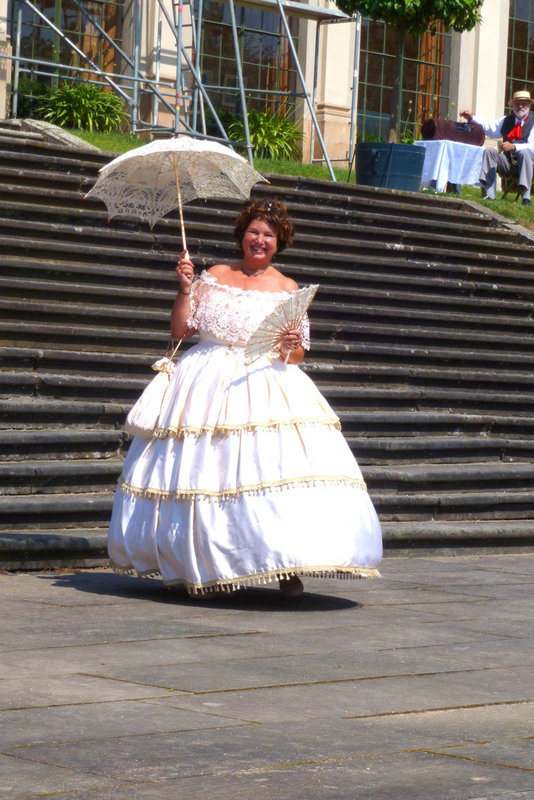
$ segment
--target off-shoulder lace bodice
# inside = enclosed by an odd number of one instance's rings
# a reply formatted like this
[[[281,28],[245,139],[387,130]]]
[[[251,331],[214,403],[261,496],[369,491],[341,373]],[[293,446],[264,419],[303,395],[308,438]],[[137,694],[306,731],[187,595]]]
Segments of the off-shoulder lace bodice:
[[[287,291],[269,292],[254,290],[244,290],[219,283],[215,276],[204,270],[192,286],[190,300],[190,313],[187,325],[199,331],[201,341],[208,341],[240,347],[244,347],[252,334],[264,318],[282,301],[291,294]],[[309,350],[309,323],[306,315],[301,327],[303,346]]]

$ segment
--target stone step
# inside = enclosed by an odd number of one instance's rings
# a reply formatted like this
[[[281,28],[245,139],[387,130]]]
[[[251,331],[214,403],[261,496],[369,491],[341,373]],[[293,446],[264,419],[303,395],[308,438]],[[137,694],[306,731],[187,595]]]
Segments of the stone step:
[[[403,363],[407,367],[411,365],[433,365],[440,363],[449,366],[484,368],[490,365],[492,369],[523,370],[530,375],[534,361],[534,355],[528,348],[499,350],[481,347],[460,350],[452,346],[416,345],[412,342],[395,343],[401,336],[392,335],[392,342],[378,344],[371,341],[351,341],[338,335],[336,341],[326,341],[316,337],[312,339],[312,352],[317,359],[343,358],[346,363],[364,358],[374,363],[379,358],[382,365]],[[75,350],[81,347],[89,347],[96,352],[140,353],[144,352],[165,353],[169,339],[168,330],[163,323],[159,330],[129,329],[126,336],[122,328],[54,322],[22,322],[15,319],[4,321],[0,316],[0,339],[5,345],[10,342],[17,346],[32,346],[39,345],[50,348],[57,345]],[[318,323],[313,326],[313,332],[328,335],[328,326]]]
[[[487,267],[488,260],[480,253],[471,253],[468,258],[460,251],[435,251],[428,249],[403,246],[399,249],[386,251],[377,243],[369,244],[380,255],[373,259],[370,250],[361,254],[362,263],[382,265],[388,271],[402,266],[401,253],[405,260],[420,262],[422,258],[429,258],[432,265],[441,260],[447,264],[442,273],[449,277],[454,274],[466,276],[473,274],[514,284],[523,280],[531,287],[532,264],[515,257],[506,262],[498,261],[498,269]],[[159,269],[167,263],[172,270],[180,245],[179,238],[158,236],[158,241],[153,243],[152,250],[143,249],[144,242],[133,238],[129,245],[119,248],[111,245],[109,237],[103,241],[92,238],[83,244],[90,245],[84,248],[74,238],[70,241],[54,240],[54,259],[68,260],[72,258],[75,263],[106,263],[110,265],[132,267],[142,260],[144,268],[152,264]],[[52,238],[9,235],[4,232],[0,234],[0,246],[3,260],[7,258],[44,259],[50,250]],[[188,246],[199,269],[217,261],[235,257],[235,249],[228,240],[224,245],[210,243],[211,258],[204,254],[199,260],[196,254],[207,246],[188,235]],[[312,264],[318,260],[318,251],[300,249],[298,253],[289,251],[279,263],[282,268],[299,280],[303,270],[296,270],[297,263]],[[321,269],[317,277],[320,281],[326,274],[331,281],[331,267],[335,269],[342,264],[353,269],[354,255],[344,252],[320,255]],[[426,272],[431,271],[427,263]]]
[[[76,424],[82,424],[86,427],[97,427],[117,429],[122,426],[125,417],[131,406],[131,402],[123,403],[114,403],[76,399],[72,401],[64,400],[53,400],[33,397],[30,399],[19,397],[0,400],[0,430],[32,430],[45,428],[50,431]]]
[[[13,532],[31,526],[42,527],[57,526],[80,527],[105,526],[110,516],[113,499],[113,493],[109,491],[95,492],[27,495],[0,496],[0,533]]]
[[[475,544],[478,551],[491,549],[496,552],[523,552],[531,550],[534,539],[534,520],[530,519],[476,520],[459,520],[452,522],[432,519],[427,521],[392,522],[383,522],[382,527],[385,544],[387,548],[386,555],[405,552],[412,557],[415,552],[440,553],[444,555],[452,555],[462,548],[472,548]]]
[[[511,302],[511,308],[528,308],[534,296],[531,273],[519,273],[469,269],[464,270],[459,268],[448,276],[440,275],[438,265],[414,262],[408,265],[400,259],[398,263],[371,260],[356,271],[331,267],[326,272],[324,267],[308,263],[301,263],[291,266],[291,276],[300,282],[319,282],[323,291],[338,297],[351,296],[356,290],[359,297],[363,296],[362,289],[384,293],[408,289],[413,296],[428,295],[465,298],[466,302],[472,298],[482,302],[487,297],[493,305]],[[144,266],[130,266],[99,263],[75,262],[76,256],[63,261],[53,258],[40,258],[10,257],[0,254],[0,263],[4,275],[27,280],[70,282],[75,278],[77,283],[103,285],[110,287],[135,287],[174,291],[176,287],[174,269],[175,258],[170,254],[157,255],[158,262],[151,268],[144,267],[146,261],[154,258],[154,251],[143,251],[138,255]],[[194,258],[199,270],[212,263],[214,259],[195,254]]]
[[[340,384],[356,382],[358,384],[371,382],[375,385],[390,385],[399,387],[407,383],[414,387],[445,386],[469,387],[473,385],[478,389],[489,388],[493,391],[513,387],[513,391],[530,391],[534,384],[534,374],[530,371],[521,372],[516,370],[500,369],[495,368],[490,372],[486,369],[467,367],[462,368],[442,366],[416,366],[399,363],[390,365],[371,361],[353,361],[349,363],[340,363],[333,360],[325,361],[305,360],[301,367],[313,380],[318,381],[326,376]],[[2,348],[0,348],[0,358],[2,354]]]
[[[501,490],[473,491],[466,491],[462,493],[446,492],[441,487],[434,492],[422,492],[419,488],[400,494],[385,493],[375,490],[371,485],[370,494],[380,519],[385,523],[432,520],[441,521],[461,521],[465,524],[472,521],[519,520],[532,520],[533,514],[532,491],[521,486],[515,492],[506,487]]]
[[[2,195],[11,199],[20,198],[27,198],[27,202],[12,203],[21,207],[21,218],[28,218],[31,213],[30,209],[35,207],[35,215],[44,216],[51,213],[50,205],[40,204],[40,194],[43,189],[49,190],[51,185],[59,189],[78,193],[86,191],[87,183],[93,179],[86,174],[82,175],[58,170],[51,170],[38,164],[31,169],[7,165],[0,162],[0,186],[2,190]],[[61,211],[68,218],[70,209],[66,208]],[[7,205],[5,209],[6,215],[13,210]]]
[[[318,359],[342,357],[345,363],[350,365],[354,359],[359,361],[364,358],[370,361],[379,360],[382,366],[401,363],[406,366],[442,363],[445,367],[478,368],[487,368],[493,370],[505,369],[524,370],[527,374],[531,373],[534,362],[534,356],[526,349],[515,350],[511,347],[507,352],[487,348],[465,349],[432,345],[416,345],[412,342],[399,344],[391,342],[387,344],[363,341],[349,341],[338,336],[336,341],[326,341],[312,337],[312,351]],[[3,326],[0,321],[0,331]]]
[[[112,458],[103,458],[98,460],[78,459],[47,460],[43,459],[18,462],[8,462],[0,461],[0,495],[4,496],[23,495],[52,494],[68,492],[94,492],[102,490],[113,491],[122,467],[122,459]]]
[[[330,224],[325,222],[309,226],[302,224],[290,256],[294,259],[301,251],[312,248],[315,253],[323,251],[333,257],[345,254],[352,244],[362,254],[378,252],[382,254],[417,253],[428,255],[441,261],[444,256],[480,261],[499,254],[506,258],[510,254],[513,237],[507,236],[505,230],[497,236],[486,237],[481,241],[479,235],[469,238],[463,230],[456,235],[449,231],[443,234],[438,232],[414,230],[409,234],[400,227],[394,228],[387,226],[378,237],[376,228]],[[65,242],[74,237],[80,242],[90,242],[101,235],[99,229],[91,225],[85,225],[76,231],[70,225],[57,222],[52,224],[34,219],[32,223],[32,236],[61,237]],[[196,237],[210,243],[230,240],[231,226],[213,221],[208,225],[205,220],[199,222],[186,216],[188,238]],[[0,220],[0,233],[5,236],[19,229],[27,230],[27,220],[6,217]],[[532,249],[529,245],[513,243],[514,258],[532,263]],[[124,233],[113,226],[104,230],[106,241],[119,238]],[[58,191],[53,194],[58,200]],[[91,201],[86,201],[87,208]]]
[[[102,151],[98,152],[85,150],[81,151],[64,145],[46,141],[31,141],[22,148],[19,140],[14,139],[2,141],[0,148],[0,164],[26,168],[31,164],[42,168],[78,171],[86,171],[94,180],[99,169],[110,161],[115,155]]]
[[[530,393],[488,391],[471,388],[411,387],[375,385],[365,386],[350,384],[340,385],[318,379],[317,384],[328,401],[336,408],[371,409],[378,405],[384,409],[420,411],[426,409],[440,409],[486,413],[514,413],[522,416],[534,413],[534,395]],[[5,371],[0,375],[0,395],[12,397],[16,394],[67,399],[72,400],[79,396],[119,403],[134,402],[154,374],[147,369],[144,376],[125,376],[118,374],[116,370],[106,373],[102,370],[99,374],[88,374],[75,366],[67,372],[57,372],[43,368],[36,372],[28,372],[23,370]]]
[[[270,185],[257,184],[253,190],[253,196],[263,196],[277,194],[289,202],[297,196],[302,203],[311,206],[321,203],[333,211],[344,208],[367,209],[376,215],[385,210],[390,210],[392,214],[398,213],[399,205],[411,216],[417,215],[422,219],[431,218],[441,223],[448,218],[452,219],[460,213],[465,219],[478,220],[483,228],[494,223],[491,216],[480,207],[474,208],[454,198],[435,198],[429,195],[400,192],[326,181],[265,173]],[[56,166],[62,170],[72,152],[57,144],[47,143],[40,147],[25,148],[19,153],[15,141],[10,145],[0,149],[0,163],[24,167],[29,161],[36,165],[41,162],[49,168]],[[116,154],[103,152],[89,153],[79,153],[67,167],[74,169],[80,164],[92,167],[94,179],[97,169],[111,161]]]
[[[97,567],[109,563],[107,552],[107,526],[95,526],[91,527],[79,526],[68,528],[65,524],[49,528],[45,526],[28,528],[23,522],[11,531],[0,531],[0,570],[36,570],[65,567],[84,568]]]
[[[492,435],[483,437],[471,434],[440,436],[425,435],[403,436],[401,431],[397,435],[383,436],[347,435],[346,438],[361,467],[372,465],[404,465],[425,463],[427,465],[480,463],[483,459],[485,463],[501,462],[507,463],[528,462],[534,461],[534,441],[530,438],[516,438]]]
[[[513,520],[491,521],[460,521],[451,522],[439,520],[400,522],[383,522],[382,527],[387,558],[389,553],[412,556],[416,553],[450,555],[467,548],[471,552],[475,542],[478,552],[529,552],[534,538],[534,520]],[[84,568],[107,565],[110,561],[107,552],[107,526],[68,528],[62,526],[47,528],[28,529],[21,525],[16,532],[0,532],[0,570],[38,570],[63,567]]]
[[[514,438],[530,437],[534,431],[534,417],[526,415],[483,414],[440,411],[389,411],[378,408],[374,411],[349,410],[337,407],[342,423],[344,433],[348,436],[360,435],[388,437],[403,436],[447,435],[457,437],[462,435],[503,436]]]
[[[508,472],[508,465],[531,465],[534,453],[534,444],[531,439],[512,440],[500,437],[481,440],[474,437],[422,437],[403,437],[379,438],[363,437],[347,437],[348,442],[375,491],[380,493],[382,481],[371,468],[378,465],[378,469],[396,467],[393,477],[394,493],[402,494],[404,485],[398,481],[399,469],[419,465],[423,461],[437,471],[441,481],[452,487],[453,483],[441,465],[451,465],[455,470],[471,464],[476,468],[483,458],[485,468],[503,466],[502,472]],[[122,459],[104,454],[99,459],[79,458],[65,458],[64,450],[57,458],[45,458],[34,452],[25,460],[0,460],[0,496],[20,495],[56,494],[66,492],[78,492],[113,491],[122,467]],[[466,480],[466,488],[470,488],[472,476]],[[531,470],[527,470],[527,477],[531,477]],[[519,475],[520,482],[525,475]],[[480,472],[477,468],[477,478]]]
[[[324,306],[318,300],[311,316],[314,336],[342,341],[387,341],[395,344],[399,339],[407,344],[417,344],[422,340],[429,344],[452,345],[466,349],[488,345],[487,328],[493,320],[485,316],[451,312],[440,314],[422,309],[401,310],[358,304],[337,311],[338,320],[333,320],[332,306],[326,306],[330,313],[323,313],[324,322],[316,315]],[[160,309],[117,305],[109,306],[94,302],[69,302],[60,299],[46,300],[0,297],[0,311],[6,323],[9,319],[22,322],[37,318],[42,320],[69,325],[78,320],[83,320],[86,325],[130,327],[134,322],[139,331],[156,333],[168,327],[170,305],[162,304]],[[505,350],[511,347],[530,349],[534,343],[534,321],[526,319],[514,319],[503,315],[500,321],[503,327],[503,332],[493,330],[491,336],[493,349]]]
[[[379,255],[366,254],[364,269],[354,270],[354,258],[351,252],[341,252],[333,258],[329,250],[319,250],[292,253],[292,249],[282,254],[280,261],[282,267],[299,280],[323,282],[326,275],[330,283],[339,282],[343,285],[348,281],[359,285],[361,272],[364,279],[388,281],[391,277],[405,287],[404,279],[417,283],[421,277],[432,286],[439,285],[440,280],[456,281],[459,290],[467,291],[473,278],[483,282],[485,292],[493,294],[504,285],[510,285],[510,291],[520,295],[524,288],[532,290],[532,263],[530,258],[484,259],[480,265],[470,260],[463,263],[440,263],[434,255],[421,261],[412,255],[409,262],[393,249],[385,253],[384,248],[379,248]],[[147,272],[146,265],[151,264],[165,274],[165,265],[171,268],[167,274],[172,277],[177,251],[180,247],[178,223],[170,218],[163,227],[166,233],[160,233],[159,227],[150,235],[140,232],[133,222],[119,223],[123,230],[117,232],[115,226],[102,229],[97,265],[91,251],[82,251],[75,243],[57,242],[54,248],[54,259],[50,258],[50,243],[48,239],[40,240],[34,237],[0,236],[3,264],[28,269],[44,267],[50,262],[50,270],[64,270],[67,265],[81,273],[85,267],[88,275],[98,274],[99,264],[104,272],[113,272],[116,279],[116,269],[143,266],[138,279],[143,282]],[[236,253],[229,240],[227,246],[205,250],[205,245],[188,234],[188,246],[199,270],[223,256],[232,258]],[[122,260],[117,259],[117,249],[105,244],[114,234],[133,237],[128,246],[121,249]],[[131,248],[132,242],[138,242],[137,248]],[[462,281],[467,281],[465,290]],[[81,221],[84,212],[80,210]],[[320,265],[313,267],[318,260]]]
[[[7,143],[11,145],[13,144],[19,147],[28,145],[36,141],[40,142],[44,141],[42,134],[16,128],[8,129],[0,127],[0,147]]]
[[[62,459],[67,463],[69,459],[90,459],[104,462],[108,459],[120,457],[127,445],[127,437],[124,431],[110,428],[75,428],[64,427],[57,429],[0,429],[0,461],[22,461]]]
[[[342,250],[341,244],[353,243],[360,249],[365,241],[374,242],[380,230],[381,247],[388,249],[392,241],[395,248],[407,243],[438,246],[444,243],[461,246],[478,253],[499,251],[507,256],[512,246],[526,258],[532,257],[529,249],[511,228],[488,228],[482,238],[479,224],[470,225],[470,218],[463,217],[441,222],[438,232],[434,220],[417,220],[407,215],[366,215],[345,213],[334,216],[330,208],[319,206],[312,207],[292,202],[290,210],[298,231],[294,247],[298,250],[302,242],[308,241],[332,252]],[[40,213],[43,223],[53,210],[42,203],[50,192],[46,171],[21,173],[14,168],[4,167],[0,172],[0,181],[4,183],[3,191],[21,206],[21,222],[30,219],[29,201],[34,198],[38,204],[31,218],[34,224]],[[193,203],[185,208],[185,220],[191,234],[223,241],[232,230],[236,211],[235,203],[215,217],[209,207]],[[78,183],[69,175],[71,191],[66,190],[59,196],[57,192],[60,186],[66,186],[62,177],[55,184],[54,197],[69,201],[72,212],[85,210],[85,224],[89,229],[99,220],[108,218],[105,206],[101,201],[83,200],[83,196],[91,186],[87,182],[81,183],[82,176],[78,176]],[[128,216],[115,217],[114,225],[120,224]],[[474,223],[480,222],[476,217]]]
[[[437,294],[426,291],[405,291],[401,289],[372,287],[372,280],[369,288],[358,287],[356,304],[354,288],[350,285],[338,286],[322,282],[310,313],[317,318],[334,318],[339,315],[360,316],[369,309],[374,316],[377,308],[394,310],[396,315],[408,317],[416,308],[420,315],[432,317],[435,312],[447,313],[447,319],[466,319],[460,315],[466,310],[474,322],[487,322],[492,325],[509,325],[511,320],[519,319],[522,327],[534,326],[532,315],[534,308],[534,287],[532,287],[532,300],[498,297],[493,286],[493,297],[482,297],[462,292],[457,295],[449,289],[446,293]],[[17,297],[23,292],[25,297],[31,298],[48,297],[52,292],[55,298],[70,300],[87,296],[89,300],[98,298],[99,304],[134,304],[139,308],[161,307],[166,309],[170,308],[176,294],[176,283],[174,274],[169,271],[162,280],[169,288],[152,288],[148,294],[146,288],[133,285],[123,285],[114,286],[103,282],[88,282],[63,280],[59,282],[45,274],[40,279],[25,276],[5,275],[0,276],[0,289],[3,296]]]
[[[368,483],[370,494],[379,514],[385,522],[432,519],[453,521],[460,519],[495,520],[496,516],[502,519],[532,519],[533,508],[532,491],[519,487],[515,490],[505,481],[492,481],[491,486],[483,485],[477,491],[477,482],[460,492],[452,483],[447,490],[438,485],[422,489],[418,485],[407,486],[406,491],[394,493],[376,488],[368,475],[370,468],[366,468],[364,475]],[[0,496],[0,532],[9,533],[30,525],[49,526],[51,519],[57,527],[66,524],[74,526],[105,526],[109,518],[113,501],[113,491]],[[465,466],[460,468],[461,473]]]
[[[397,209],[395,214],[386,212],[379,214],[362,210],[340,209],[336,211],[328,206],[303,202],[299,196],[295,194],[287,198],[292,217],[299,231],[298,238],[318,228],[333,239],[338,231],[354,239],[354,234],[369,234],[369,229],[384,228],[385,233],[396,230],[404,235],[407,230],[417,234],[426,230],[435,232],[435,219],[426,220],[408,213],[404,215]],[[48,164],[28,169],[4,165],[0,162],[0,180],[18,201],[22,218],[39,215],[44,218],[52,212],[50,206],[42,203],[42,189],[48,192],[52,182],[56,189],[62,188],[74,192],[72,199],[80,201],[80,192],[85,195],[94,181],[85,174],[73,174],[62,171],[51,171]],[[482,226],[486,237],[501,240],[517,240],[517,235],[513,229],[494,228],[492,221],[475,214],[463,213],[458,219],[458,214],[446,216],[440,220],[440,231],[468,237],[475,236],[480,239]],[[61,217],[65,220],[85,209],[87,225],[102,218],[107,220],[107,212],[103,203],[89,199],[81,208],[71,206],[63,208]],[[193,203],[187,205],[185,212],[188,223],[200,225],[213,224],[213,209],[205,204]],[[223,226],[228,231],[232,230],[235,218],[235,204],[226,208],[222,206],[216,217],[218,226]],[[269,187],[269,194],[276,196],[281,192],[275,187]]]
[[[500,489],[506,488],[514,490],[519,486],[524,486],[526,481],[531,481],[530,486],[534,486],[534,463],[494,463],[481,462],[473,464],[429,464],[368,466],[364,473],[374,492],[387,490],[393,495],[403,495],[405,491],[414,491],[415,486],[421,493],[434,492],[441,487],[445,494],[462,495],[480,488],[487,490],[493,487]],[[525,489],[525,495],[530,495],[531,508],[534,508],[534,493]],[[457,479],[461,488],[461,492],[454,484]]]
[[[317,382],[335,383],[341,386],[354,383],[359,386],[372,384],[381,387],[400,388],[406,383],[417,392],[418,387],[439,388],[453,386],[465,390],[489,388],[493,391],[531,392],[534,385],[534,374],[530,371],[523,372],[509,369],[494,369],[490,374],[486,369],[413,366],[397,363],[393,365],[379,364],[372,361],[354,361],[349,364],[333,360],[316,360],[313,349],[300,367]],[[81,351],[73,349],[0,346],[0,358],[7,372],[24,371],[38,372],[51,370],[77,372],[86,375],[111,373],[120,377],[136,377],[146,381],[152,374],[150,366],[165,353],[156,349],[152,353],[146,350],[140,353],[110,352],[91,350]],[[196,339],[183,341],[177,355],[178,359],[191,346]],[[343,347],[339,346],[339,356],[343,356]]]

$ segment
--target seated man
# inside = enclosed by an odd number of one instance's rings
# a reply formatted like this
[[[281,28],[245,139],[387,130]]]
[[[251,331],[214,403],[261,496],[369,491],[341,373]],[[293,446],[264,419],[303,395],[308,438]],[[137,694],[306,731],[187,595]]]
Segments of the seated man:
[[[491,122],[479,119],[468,110],[461,111],[461,115],[469,122],[474,121],[482,126],[486,135],[491,138],[503,138],[502,153],[491,147],[485,149],[480,176],[480,180],[485,192],[483,199],[494,200],[496,195],[497,174],[502,175],[514,174],[518,176],[519,189],[521,192],[523,205],[531,206],[530,194],[534,168],[534,116],[531,112],[532,100],[528,91],[524,90],[514,93],[510,101],[513,113]]]

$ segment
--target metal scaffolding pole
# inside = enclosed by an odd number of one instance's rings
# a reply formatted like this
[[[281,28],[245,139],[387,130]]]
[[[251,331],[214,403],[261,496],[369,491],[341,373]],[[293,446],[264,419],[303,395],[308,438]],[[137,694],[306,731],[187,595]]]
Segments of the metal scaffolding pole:
[[[308,107],[320,146],[332,181],[336,183],[336,180],[326,148],[318,123],[315,113],[298,58],[287,20],[281,0],[277,0],[279,11],[286,34],[288,42],[305,96]]]
[[[139,74],[140,52],[141,28],[141,6],[142,0],[134,0],[134,63],[133,67],[136,78]],[[138,123],[139,84],[135,80],[133,88],[131,127],[132,132],[136,132]]]
[[[253,149],[251,143],[245,94],[240,50],[234,5],[233,0],[228,0],[228,4],[230,12],[233,40],[235,53],[239,91],[241,106],[241,113],[243,120],[248,160],[251,166],[253,166]]]
[[[314,58],[314,66],[312,104],[315,109],[316,103],[318,83],[318,73],[319,53],[320,41],[321,21],[319,20],[316,24],[315,49]],[[315,144],[315,128],[312,123],[310,134],[309,164],[313,163],[314,150]]]
[[[351,111],[348,162],[350,166],[353,161],[356,135],[357,131],[357,105],[359,81],[359,63],[360,49],[361,27],[361,14],[357,13],[355,19],[354,57],[353,58],[353,77],[352,88]]]
[[[172,0],[173,13],[177,44],[176,55],[176,100],[175,111],[174,134],[178,135],[180,126],[181,116],[182,94],[182,42],[183,20],[183,5],[182,0]]]
[[[14,68],[13,95],[12,110],[13,116],[16,120],[18,111],[18,91],[19,85],[20,63],[21,38],[22,20],[22,8],[20,5],[17,12],[17,26],[16,31],[15,54],[16,58]]]
[[[203,0],[199,0],[198,5],[198,10],[195,18],[194,8],[193,4],[194,0],[190,0],[191,8],[192,42],[193,41],[194,62],[196,69],[202,77],[202,29],[203,7]],[[198,125],[199,95],[199,88],[195,85],[192,92],[192,120],[191,124],[193,129],[197,131]],[[204,110],[201,98],[200,110],[202,121],[202,130],[206,134],[206,128]]]
[[[156,50],[155,67],[155,78],[156,84],[159,83],[160,76],[161,54],[162,26],[161,12],[160,11],[158,21]],[[152,123],[155,127],[158,123],[158,97],[155,91],[153,94],[152,115]]]

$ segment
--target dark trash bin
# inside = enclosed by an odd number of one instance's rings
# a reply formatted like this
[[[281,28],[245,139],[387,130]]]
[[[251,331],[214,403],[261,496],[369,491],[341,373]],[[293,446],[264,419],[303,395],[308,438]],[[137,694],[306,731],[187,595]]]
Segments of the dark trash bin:
[[[365,143],[357,143],[356,154],[356,183],[371,186],[415,192],[419,191],[425,156],[425,149],[416,145],[393,143]]]

